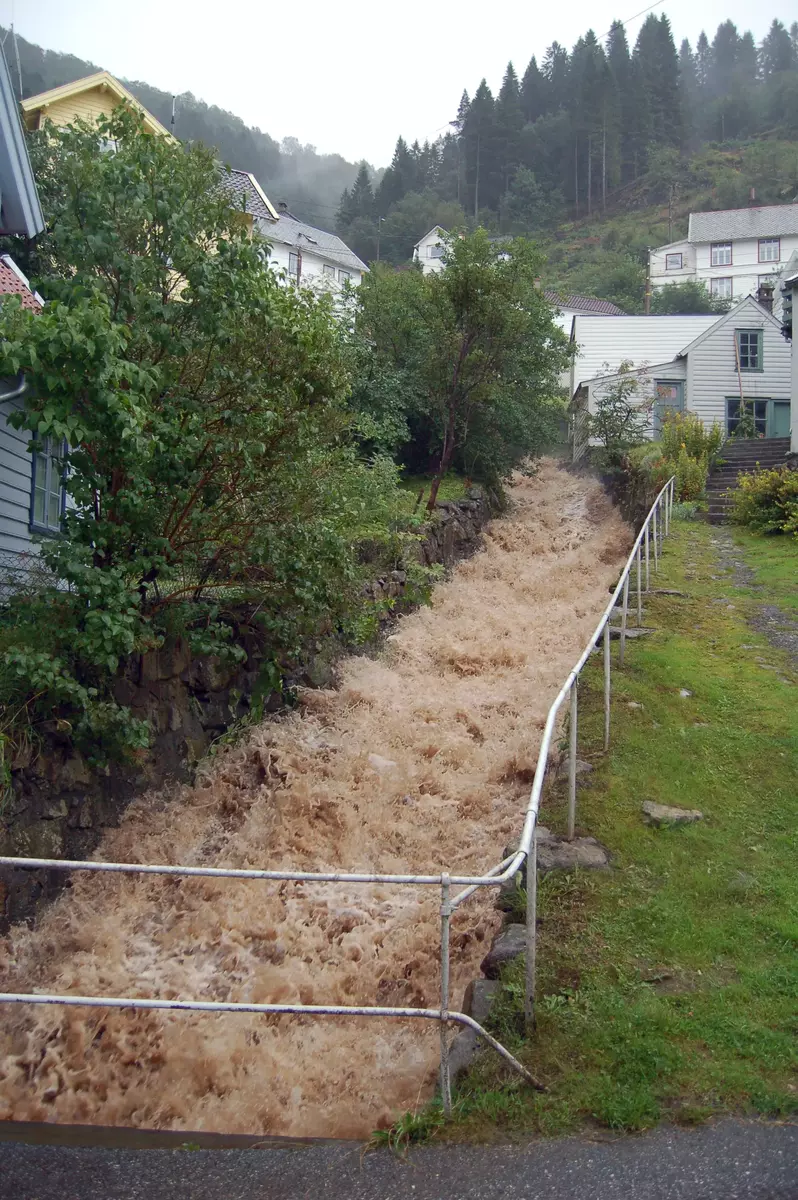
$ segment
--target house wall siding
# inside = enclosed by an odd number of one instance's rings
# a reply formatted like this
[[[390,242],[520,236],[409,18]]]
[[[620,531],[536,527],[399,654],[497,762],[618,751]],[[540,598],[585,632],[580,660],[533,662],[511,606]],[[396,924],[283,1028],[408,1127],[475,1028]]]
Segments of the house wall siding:
[[[685,347],[718,320],[718,316],[694,315],[654,317],[636,316],[617,316],[607,320],[596,321],[593,316],[575,315],[573,323],[573,336],[578,350],[572,365],[571,396],[580,384],[601,374],[617,372],[622,361],[631,361],[635,368],[670,361]]]
[[[790,400],[790,347],[777,328],[754,303],[738,311],[733,318],[714,331],[688,355],[687,407],[698,415],[708,427],[716,420],[725,425],[725,402],[727,397],[738,397],[740,393],[740,378],[737,373],[735,350],[735,331],[739,329],[761,329],[763,333],[763,372],[741,372],[744,397],[751,398]]]
[[[641,386],[634,401],[639,404],[652,404],[656,397],[655,392],[657,382],[676,381],[685,381],[687,376],[687,364],[684,358],[648,367],[638,372]],[[588,408],[591,413],[595,413],[597,403],[606,388],[617,382],[623,376],[617,375],[591,380],[588,384]],[[647,432],[649,439],[654,437],[654,416],[652,407]],[[685,397],[685,408],[689,408],[689,402]],[[591,439],[592,444],[598,444],[597,439]],[[688,389],[685,383],[685,394]]]
[[[303,250],[302,255],[302,278],[323,276],[323,266],[327,264],[335,268],[335,277],[337,282],[339,269],[349,270],[350,274],[350,283],[355,286],[360,284],[362,277],[362,272],[349,267],[341,267],[340,264]],[[288,270],[289,264],[289,254],[295,252],[294,247],[275,241],[271,243],[270,264],[276,270]],[[268,241],[268,231],[265,235]]]
[[[56,101],[43,110],[40,115],[40,124],[50,121],[58,127],[68,126],[78,119],[94,123],[102,117],[109,117],[113,111],[115,97],[106,91],[96,88],[72,97]]]
[[[32,472],[32,457],[27,448],[30,438],[26,432],[13,429],[8,425],[6,417],[17,406],[15,401],[8,401],[0,407],[0,568],[7,565],[8,556],[28,553],[34,548],[29,528]]]

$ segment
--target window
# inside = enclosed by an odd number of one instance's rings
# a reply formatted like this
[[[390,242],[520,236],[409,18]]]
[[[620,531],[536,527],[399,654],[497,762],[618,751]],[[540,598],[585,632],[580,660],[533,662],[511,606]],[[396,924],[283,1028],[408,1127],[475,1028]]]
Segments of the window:
[[[55,533],[60,532],[65,503],[64,462],[66,450],[65,444],[49,437],[38,443],[38,447],[33,456],[31,515],[30,520],[31,529],[42,532]]]
[[[732,277],[719,277],[710,280],[710,295],[719,299],[732,299]]]
[[[441,243],[437,243],[428,247],[428,257],[435,259],[441,258],[445,249]]]
[[[295,252],[289,252],[289,265],[288,269],[290,274],[294,276],[298,276],[299,270],[299,254]]]
[[[780,262],[780,238],[768,238],[766,239],[760,239],[758,243],[758,256],[759,262]]]
[[[348,271],[339,268],[338,273],[338,282],[342,283],[351,278],[351,273]]]
[[[767,420],[768,400],[753,400],[745,399],[744,404],[746,416],[753,417],[756,437],[765,437],[767,432]],[[740,397],[726,399],[727,431],[727,435],[732,436],[737,430],[741,415],[741,404]]]
[[[665,257],[665,267],[666,271],[677,270],[681,270],[683,265],[683,255],[680,253],[667,253]]]
[[[759,371],[763,370],[762,361],[762,330],[737,330],[735,335],[737,344],[738,363],[740,371]]]
[[[726,243],[713,243],[711,246],[711,265],[714,266],[732,265],[732,243],[728,242]]]
[[[327,264],[323,264],[322,271],[323,269],[323,275],[328,276],[335,277],[335,268],[331,265]]]

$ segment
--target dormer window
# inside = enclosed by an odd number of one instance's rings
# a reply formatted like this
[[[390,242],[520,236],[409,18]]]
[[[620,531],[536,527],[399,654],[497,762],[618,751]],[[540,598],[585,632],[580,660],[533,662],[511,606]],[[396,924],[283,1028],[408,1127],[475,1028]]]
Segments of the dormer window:
[[[732,265],[732,243],[729,242],[711,244],[711,264],[713,267],[718,266],[725,266]]]

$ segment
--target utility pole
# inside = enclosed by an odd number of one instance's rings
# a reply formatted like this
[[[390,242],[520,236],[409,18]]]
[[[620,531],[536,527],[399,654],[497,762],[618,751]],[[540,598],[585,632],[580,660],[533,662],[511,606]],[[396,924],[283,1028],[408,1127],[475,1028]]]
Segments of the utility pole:
[[[172,100],[171,118],[170,125],[170,132],[174,137],[175,127],[175,119],[176,101],[176,97],[177,96],[173,95]]]
[[[650,315],[651,289],[651,282],[650,259],[651,250],[649,248],[647,252],[646,280],[645,287],[644,310],[644,315]]]
[[[575,177],[575,198],[576,218],[579,219],[579,196],[578,173],[578,135],[575,139],[574,165]]]
[[[376,261],[380,262],[380,244],[381,226],[385,219],[384,217],[377,217],[377,234],[376,257]]]
[[[603,116],[602,139],[602,213],[606,212],[606,100],[605,102]]]
[[[18,79],[19,99],[21,103],[23,96],[23,91],[22,76],[19,53],[17,39],[14,25],[12,19],[11,31],[14,47]]]
[[[669,189],[668,214],[668,222],[669,230],[668,239],[669,245],[673,240],[673,206],[675,186],[672,182]]]
[[[587,200],[588,216],[592,216],[592,134],[588,134],[588,160],[587,183]]]

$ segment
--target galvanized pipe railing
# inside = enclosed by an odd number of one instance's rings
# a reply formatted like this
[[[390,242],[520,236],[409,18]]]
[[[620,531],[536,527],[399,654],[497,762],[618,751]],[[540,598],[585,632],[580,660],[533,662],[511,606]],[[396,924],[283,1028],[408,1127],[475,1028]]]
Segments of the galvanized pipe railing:
[[[239,1013],[386,1017],[431,1019],[441,1022],[440,1089],[445,1112],[451,1112],[448,1026],[450,1022],[473,1030],[534,1087],[541,1086],[523,1065],[471,1016],[450,1010],[450,924],[459,906],[480,888],[502,886],[527,865],[525,1015],[530,1030],[535,1022],[537,855],[537,820],[553,736],[560,709],[568,696],[570,704],[567,837],[574,838],[576,823],[576,767],[578,732],[578,679],[591,654],[603,638],[604,684],[604,747],[609,748],[611,683],[610,620],[621,599],[619,665],[623,665],[628,617],[630,572],[635,565],[638,627],[642,622],[642,591],[650,591],[650,545],[653,540],[655,574],[659,568],[662,543],[670,529],[675,477],[671,477],[659,492],[637,536],[619,580],[589,642],[550,707],[543,730],[534,777],[517,851],[483,875],[438,873],[424,875],[351,872],[319,872],[200,867],[0,856],[0,866],[28,870],[38,869],[243,880],[429,886],[441,887],[441,1003],[439,1009],[288,1004],[256,1004],[192,1000],[178,1001],[138,997],[106,997],[45,993],[0,993],[0,1003]],[[465,889],[451,899],[451,885]]]

